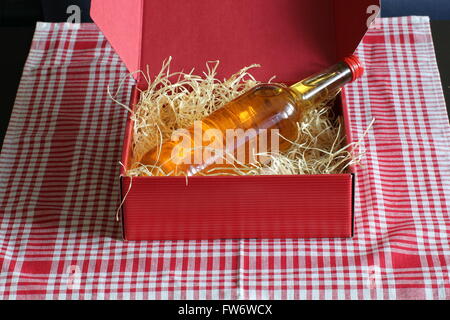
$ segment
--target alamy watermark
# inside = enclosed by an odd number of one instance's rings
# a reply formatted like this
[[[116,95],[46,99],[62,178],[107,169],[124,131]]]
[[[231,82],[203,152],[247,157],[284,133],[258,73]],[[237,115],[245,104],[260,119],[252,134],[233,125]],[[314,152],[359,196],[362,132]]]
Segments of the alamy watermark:
[[[266,162],[268,155],[279,153],[280,137],[279,129],[228,129],[224,131],[217,129],[211,128],[204,130],[202,121],[195,121],[192,130],[182,129],[176,130],[172,135],[171,141],[175,142],[175,146],[172,150],[171,157],[172,162],[178,165],[185,164],[201,164],[206,163],[212,160],[214,164],[255,163],[258,162],[262,163]]]
[[[380,267],[375,265],[376,266],[370,266],[367,271],[366,279],[366,283],[365,284],[367,288],[372,289],[380,288],[382,285],[382,272]]]
[[[75,265],[72,265],[67,268],[66,272],[68,276],[67,283],[67,288],[70,290],[79,290],[81,285],[81,270],[79,266]]]
[[[67,8],[66,12],[69,16],[67,20],[68,23],[81,23],[81,8],[77,5],[71,5]]]
[[[367,28],[372,29],[380,29],[381,27],[379,17],[381,9],[380,6],[376,5],[372,5],[367,8],[366,13],[370,15],[367,19],[366,24],[367,24]]]

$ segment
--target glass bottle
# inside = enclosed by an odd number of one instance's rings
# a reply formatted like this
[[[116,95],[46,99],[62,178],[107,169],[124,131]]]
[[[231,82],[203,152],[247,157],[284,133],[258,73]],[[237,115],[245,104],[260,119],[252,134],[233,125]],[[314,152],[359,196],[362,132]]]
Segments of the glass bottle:
[[[362,76],[363,70],[361,63],[356,56],[349,56],[343,61],[319,73],[305,79],[289,87],[278,84],[259,84],[241,96],[230,102],[190,128],[178,132],[168,141],[148,152],[140,159],[140,163],[147,166],[153,176],[164,176],[225,175],[235,173],[234,167],[241,168],[249,164],[259,161],[270,153],[274,153],[287,151],[298,136],[298,124],[307,109],[316,107],[336,95],[343,86]]]

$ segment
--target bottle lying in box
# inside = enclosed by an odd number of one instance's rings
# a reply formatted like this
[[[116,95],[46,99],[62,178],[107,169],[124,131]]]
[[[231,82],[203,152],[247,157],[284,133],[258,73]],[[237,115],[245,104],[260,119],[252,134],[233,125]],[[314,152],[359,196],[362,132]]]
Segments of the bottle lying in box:
[[[188,176],[208,174],[230,174],[236,167],[251,164],[264,158],[260,147],[264,145],[265,155],[287,151],[299,135],[298,124],[307,110],[322,104],[336,95],[344,85],[362,76],[363,68],[357,57],[352,56],[320,73],[314,75],[289,87],[277,84],[260,84],[236,99],[230,102],[190,128],[179,131],[177,139],[168,141],[144,154],[139,163],[150,167],[152,175],[161,176]],[[253,154],[251,150],[258,150],[259,154]],[[260,148],[251,148],[256,145]]]

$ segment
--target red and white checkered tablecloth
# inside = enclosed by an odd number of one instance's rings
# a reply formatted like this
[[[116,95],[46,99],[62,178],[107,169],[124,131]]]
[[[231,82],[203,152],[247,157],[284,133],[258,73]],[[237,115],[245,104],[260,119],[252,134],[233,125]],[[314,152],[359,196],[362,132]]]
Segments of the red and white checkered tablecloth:
[[[352,239],[298,240],[233,240],[124,243],[120,239],[120,226],[114,220],[118,202],[119,158],[127,113],[108,98],[106,87],[117,90],[127,70],[94,25],[38,24],[30,55],[26,64],[0,160],[0,299],[136,299],[241,299],[256,298],[297,299],[450,299],[450,130],[427,17],[386,18],[369,31],[358,51],[367,68],[367,77],[350,86],[348,92],[355,138],[360,137],[374,117],[378,121],[363,143],[367,154],[358,175],[356,198],[356,236]],[[119,99],[128,103],[132,80],[124,82]]]

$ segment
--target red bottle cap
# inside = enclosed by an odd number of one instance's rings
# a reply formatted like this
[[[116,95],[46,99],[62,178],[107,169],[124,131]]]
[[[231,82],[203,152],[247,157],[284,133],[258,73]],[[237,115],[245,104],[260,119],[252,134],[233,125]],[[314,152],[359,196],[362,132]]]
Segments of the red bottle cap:
[[[358,57],[354,55],[344,58],[344,62],[348,65],[352,72],[352,81],[354,81],[362,77],[364,73],[364,69],[362,64]]]

